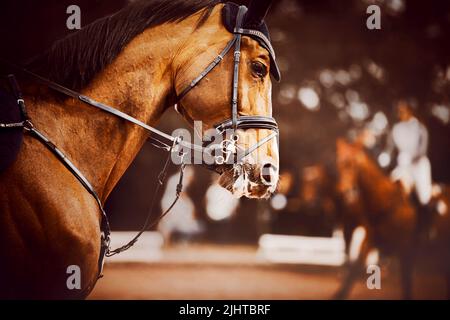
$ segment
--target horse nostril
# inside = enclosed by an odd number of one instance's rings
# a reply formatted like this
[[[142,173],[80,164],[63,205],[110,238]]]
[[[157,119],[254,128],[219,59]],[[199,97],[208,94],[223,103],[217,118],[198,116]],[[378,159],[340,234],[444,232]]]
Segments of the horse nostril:
[[[275,172],[276,174],[277,169],[275,166],[270,163],[267,163],[263,165],[261,169],[261,178],[264,183],[269,184],[273,183]]]

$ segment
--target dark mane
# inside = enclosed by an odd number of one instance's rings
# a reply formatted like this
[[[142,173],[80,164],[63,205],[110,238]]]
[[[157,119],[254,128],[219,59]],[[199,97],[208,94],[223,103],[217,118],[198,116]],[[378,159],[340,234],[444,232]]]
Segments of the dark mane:
[[[114,14],[100,19],[72,34],[58,41],[44,54],[31,63],[29,68],[43,76],[49,78],[53,81],[75,90],[79,90],[86,86],[93,78],[99,72],[112,62],[113,60],[131,40],[146,29],[168,22],[178,22],[205,8],[203,15],[198,22],[198,26],[205,22],[211,13],[214,6],[218,4],[221,0],[137,0]]]

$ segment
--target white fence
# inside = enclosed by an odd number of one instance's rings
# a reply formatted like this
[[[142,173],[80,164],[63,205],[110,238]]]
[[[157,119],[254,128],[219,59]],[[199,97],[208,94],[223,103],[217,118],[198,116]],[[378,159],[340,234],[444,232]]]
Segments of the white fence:
[[[163,238],[159,232],[144,232],[136,243],[129,249],[119,254],[107,258],[106,262],[110,263],[119,262],[151,262],[160,261],[162,257],[162,253],[161,248],[164,242]],[[135,236],[137,232],[116,232],[111,233],[111,248],[114,249],[127,243]]]
[[[336,266],[341,266],[345,261],[345,244],[342,235],[336,235],[332,237],[316,237],[294,236],[266,234],[260,237],[258,253],[259,257],[269,262],[277,263],[313,265]]]

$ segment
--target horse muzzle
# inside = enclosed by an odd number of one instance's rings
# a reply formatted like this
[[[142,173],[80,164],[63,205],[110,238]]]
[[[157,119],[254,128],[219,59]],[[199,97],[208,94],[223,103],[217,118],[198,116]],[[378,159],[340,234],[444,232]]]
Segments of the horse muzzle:
[[[224,169],[219,179],[219,184],[231,192],[235,196],[238,198],[244,196],[248,198],[267,199],[276,189],[279,179],[278,168],[274,165],[268,162],[261,164],[251,164],[245,161],[244,163],[236,164],[231,167],[224,168]]]

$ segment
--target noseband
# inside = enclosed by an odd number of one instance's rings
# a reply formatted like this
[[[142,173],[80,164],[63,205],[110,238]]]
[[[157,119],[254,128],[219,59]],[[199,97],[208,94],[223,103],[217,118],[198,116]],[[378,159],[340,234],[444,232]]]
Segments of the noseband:
[[[279,135],[279,129],[276,121],[273,117],[256,115],[248,116],[239,116],[238,100],[239,78],[239,68],[241,52],[241,45],[242,35],[246,35],[256,37],[265,43],[272,56],[275,56],[269,41],[262,33],[253,30],[243,29],[242,26],[247,9],[245,6],[240,6],[237,14],[235,27],[233,33],[233,37],[219,55],[186,87],[181,92],[177,97],[177,105],[179,105],[182,99],[206,77],[223,59],[234,45],[234,61],[231,106],[231,118],[215,125],[216,133],[221,135],[230,131],[233,137],[222,142],[224,148],[232,153],[236,156],[234,160],[238,163],[244,158],[263,145],[267,143]],[[243,130],[250,129],[262,129],[271,130],[272,133],[245,150],[241,150],[236,146],[237,138],[236,131],[239,129]],[[222,155],[214,155],[216,165],[220,165],[224,163],[224,153],[229,160],[230,153],[224,150]]]
[[[98,266],[98,276],[101,277],[105,256],[112,256],[130,248],[149,227],[153,226],[169,212],[178,200],[182,187],[183,174],[185,166],[183,159],[185,153],[182,149],[188,149],[194,152],[205,152],[204,147],[183,140],[179,137],[169,135],[135,118],[112,107],[99,102],[79,93],[40,76],[30,71],[6,61],[0,60],[4,64],[60,93],[134,124],[151,133],[149,140],[152,145],[169,152],[163,168],[158,178],[158,183],[155,189],[147,218],[142,228],[130,242],[114,250],[110,249],[110,228],[108,219],[101,200],[91,184],[83,174],[57,146],[42,132],[34,126],[26,111],[25,102],[13,74],[8,77],[19,108],[22,113],[22,121],[15,123],[0,123],[0,129],[21,128],[28,134],[43,143],[65,166],[80,182],[83,186],[95,199],[101,212],[101,248]],[[234,154],[236,160],[240,161],[258,148],[278,136],[278,127],[274,118],[265,116],[238,116],[238,88],[241,36],[245,35],[256,37],[265,43],[272,57],[274,57],[273,49],[264,34],[257,31],[242,28],[242,21],[247,10],[245,6],[240,6],[232,39],[225,48],[191,84],[181,92],[178,98],[178,102],[210,72],[215,68],[234,45],[234,66],[231,111],[231,118],[215,126],[217,133],[222,134],[231,129],[233,133],[232,139],[224,141],[224,154],[214,157],[217,165],[225,163],[230,154]],[[167,172],[168,163],[173,153],[178,153],[182,160],[180,170],[179,180],[176,189],[176,196],[169,208],[152,221],[154,207],[157,194]],[[237,145],[236,130],[252,129],[270,129],[272,133],[247,149],[239,152]],[[206,166],[210,169],[216,169]]]

